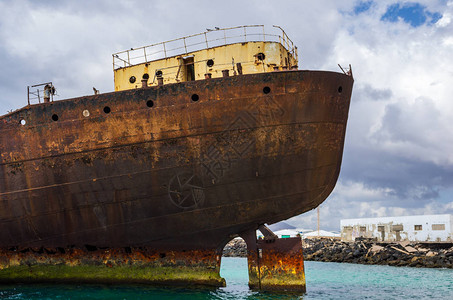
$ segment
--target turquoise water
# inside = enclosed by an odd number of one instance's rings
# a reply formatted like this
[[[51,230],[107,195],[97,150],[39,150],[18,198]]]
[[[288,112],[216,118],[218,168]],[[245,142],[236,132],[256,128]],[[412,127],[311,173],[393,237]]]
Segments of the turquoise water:
[[[221,275],[227,280],[227,287],[215,289],[171,288],[136,286],[80,285],[16,285],[0,286],[0,299],[122,299],[251,299],[333,299],[453,299],[453,269],[425,269],[401,267],[379,266],[315,262],[305,262],[307,285],[307,293],[302,297],[253,292],[248,289],[247,261],[243,258],[222,258]]]

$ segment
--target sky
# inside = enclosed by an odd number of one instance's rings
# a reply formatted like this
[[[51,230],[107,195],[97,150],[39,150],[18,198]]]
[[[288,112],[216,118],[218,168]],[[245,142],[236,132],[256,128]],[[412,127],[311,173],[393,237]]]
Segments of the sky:
[[[453,213],[453,67],[453,0],[399,1],[390,0],[368,1],[345,0],[341,1],[272,0],[186,1],[127,1],[102,0],[98,1],[50,1],[0,0],[0,115],[27,105],[27,86],[52,80],[57,89],[56,100],[93,94],[93,86],[102,92],[113,91],[112,53],[205,31],[208,28],[258,24],[282,26],[299,49],[299,69],[339,71],[338,64],[345,66],[351,64],[355,80],[349,115],[341,174],[334,191],[320,207],[321,229],[339,230],[340,219],[350,218]],[[316,210],[291,218],[287,222],[296,227],[316,229]]]

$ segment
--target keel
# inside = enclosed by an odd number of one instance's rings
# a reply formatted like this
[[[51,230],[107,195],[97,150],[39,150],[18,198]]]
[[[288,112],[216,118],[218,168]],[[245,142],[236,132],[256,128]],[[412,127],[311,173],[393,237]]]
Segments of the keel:
[[[128,247],[122,248],[107,248],[101,249],[94,247],[87,248],[50,248],[0,249],[0,283],[53,283],[57,282],[70,283],[119,283],[124,284],[135,283],[171,285],[197,285],[221,287],[225,285],[225,280],[219,276],[221,256],[215,249],[170,251],[150,249],[146,247],[132,248]]]

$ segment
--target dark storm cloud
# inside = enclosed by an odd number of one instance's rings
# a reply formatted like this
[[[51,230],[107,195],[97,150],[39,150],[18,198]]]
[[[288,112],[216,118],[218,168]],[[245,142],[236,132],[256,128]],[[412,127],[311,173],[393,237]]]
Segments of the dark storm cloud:
[[[400,199],[399,205],[406,207],[413,207],[418,206],[423,202],[430,201],[439,197],[439,190],[445,188],[453,187],[453,169],[450,167],[441,166],[428,162],[422,162],[418,160],[388,153],[370,148],[356,147],[352,146],[345,149],[344,160],[341,173],[342,178],[358,182],[362,182],[371,189],[388,188],[392,190],[390,193]]]
[[[374,189],[391,188],[390,193],[400,199],[399,206],[404,207],[415,207],[423,203],[439,198],[439,190],[453,187],[453,165],[445,159],[445,152],[441,149],[446,149],[452,138],[443,133],[444,126],[441,120],[441,113],[436,107],[432,100],[427,98],[418,98],[411,105],[404,102],[389,103],[385,106],[384,114],[381,120],[381,126],[372,134],[368,136],[362,135],[352,144],[345,148],[342,172],[342,178],[364,183],[368,187]],[[357,128],[350,128],[349,133],[354,134]]]
[[[441,135],[442,126],[439,122],[442,113],[436,107],[434,102],[428,98],[416,98],[413,104],[392,103],[385,106],[385,114],[382,120],[382,128],[373,136],[378,140],[383,140],[388,139],[393,141],[408,142],[426,148],[436,147],[438,145],[432,145],[432,141],[433,135]]]

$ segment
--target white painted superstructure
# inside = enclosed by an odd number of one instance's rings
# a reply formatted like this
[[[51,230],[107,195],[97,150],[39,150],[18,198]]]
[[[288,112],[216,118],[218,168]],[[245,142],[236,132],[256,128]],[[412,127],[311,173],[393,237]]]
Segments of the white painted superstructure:
[[[341,231],[341,237],[343,241],[352,241],[359,237],[370,238],[380,241],[399,241],[448,242],[453,242],[453,215],[449,214],[443,214],[441,215],[423,215],[411,216],[389,217],[351,219],[344,219],[340,221]]]

